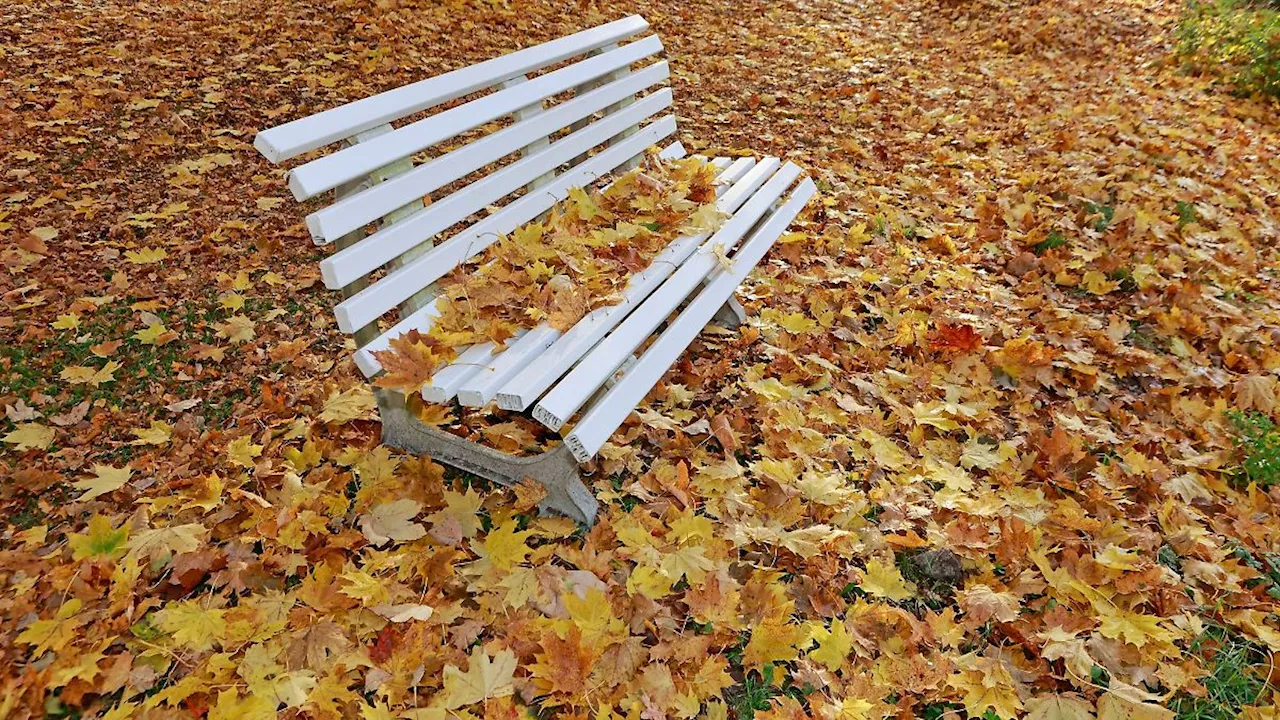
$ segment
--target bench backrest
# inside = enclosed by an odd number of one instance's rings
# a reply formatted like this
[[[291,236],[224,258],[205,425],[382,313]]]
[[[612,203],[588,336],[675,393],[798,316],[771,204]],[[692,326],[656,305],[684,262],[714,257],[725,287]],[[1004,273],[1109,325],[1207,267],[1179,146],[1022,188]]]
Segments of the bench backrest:
[[[270,160],[277,163],[341,141],[343,145],[290,171],[288,184],[296,199],[305,200],[334,189],[336,202],[307,216],[307,225],[317,245],[336,244],[336,250],[320,263],[325,286],[343,291],[335,312],[339,327],[364,347],[379,337],[378,320],[395,309],[401,327],[430,308],[431,285],[504,234],[538,217],[574,187],[585,185],[625,164],[675,131],[674,115],[657,116],[671,105],[668,64],[656,58],[663,46],[642,17],[633,16],[366,98],[260,132],[253,145]],[[378,368],[361,365],[369,375]]]

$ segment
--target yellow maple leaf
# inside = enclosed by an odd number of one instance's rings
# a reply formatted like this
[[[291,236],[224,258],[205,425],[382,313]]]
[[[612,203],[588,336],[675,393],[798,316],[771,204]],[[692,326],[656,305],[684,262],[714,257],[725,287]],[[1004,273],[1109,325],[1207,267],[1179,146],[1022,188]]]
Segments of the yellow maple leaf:
[[[253,320],[243,315],[234,315],[227,318],[225,322],[215,323],[214,326],[217,330],[217,335],[237,344],[241,344],[247,342],[255,337],[255,324]]]
[[[1117,289],[1121,286],[1119,282],[1110,280],[1106,275],[1098,271],[1087,271],[1084,276],[1081,284],[1089,293],[1097,295],[1104,295]]]
[[[1148,694],[1130,685],[1109,689],[1098,701],[1098,720],[1171,720],[1176,716],[1173,711],[1160,705],[1142,701]],[[1154,695],[1150,699],[1158,699]]]
[[[130,443],[132,445],[162,445],[168,442],[172,434],[173,426],[161,421],[151,421],[149,427],[144,429],[135,429],[129,430],[138,438]]]
[[[595,217],[607,217],[608,213],[601,208],[596,201],[587,191],[580,187],[574,187],[569,190],[570,207],[574,211],[578,218],[585,222],[589,222]]]
[[[156,613],[156,626],[171,636],[176,643],[189,649],[198,652],[211,649],[216,643],[220,642],[227,630],[227,626],[224,616],[226,611],[222,609],[205,607],[200,600],[189,600],[169,603]]]
[[[612,614],[612,608],[607,595],[598,588],[590,588],[582,598],[573,592],[567,593],[561,598],[569,614],[569,621],[580,630],[583,645],[596,650],[601,650],[616,639],[626,637],[626,625]]]
[[[1095,559],[1099,564],[1112,569],[1123,570],[1131,570],[1136,568],[1141,559],[1137,552],[1111,544],[1106,547],[1102,552],[1096,554]]]
[[[128,524],[123,522],[119,528],[115,528],[108,517],[95,514],[88,522],[86,533],[81,534],[71,533],[67,537],[74,561],[99,557],[112,558],[124,552],[129,532]]]
[[[743,666],[749,669],[757,669],[769,664],[794,660],[799,654],[798,645],[804,641],[808,634],[804,627],[789,623],[787,617],[771,618],[753,628],[750,639],[743,653]]]
[[[51,328],[66,330],[66,329],[75,330],[79,328],[80,316],[75,313],[67,313],[58,316],[55,321],[51,324]]]
[[[276,710],[278,703],[276,698],[268,698],[253,694],[241,697],[236,689],[219,690],[216,703],[211,707],[207,716],[207,720],[266,720],[277,717]]]
[[[154,323],[134,333],[133,337],[144,345],[153,346],[162,346],[177,338],[177,334],[167,329],[163,323]]]
[[[897,601],[905,600],[913,596],[914,592],[905,580],[896,566],[872,559],[867,561],[864,576],[860,586],[869,594]]]
[[[323,422],[331,424],[343,424],[359,419],[371,419],[375,417],[376,399],[371,389],[365,384],[354,386],[345,391],[333,390],[326,400],[319,418]]]
[[[480,646],[471,652],[468,670],[464,672],[454,665],[446,665],[443,675],[444,681],[440,699],[446,709],[456,709],[492,698],[510,696],[514,689],[513,683],[516,660],[514,653],[508,649],[499,650],[491,659]]]
[[[219,306],[233,312],[238,312],[245,306],[245,298],[237,292],[227,292],[219,295]]]
[[[122,366],[114,361],[109,361],[100,369],[84,366],[67,366],[61,371],[59,376],[71,384],[90,384],[96,388],[105,383],[115,381],[114,372]]]
[[[1106,638],[1119,639],[1140,648],[1149,642],[1167,643],[1173,640],[1172,634],[1159,625],[1160,617],[1123,610],[1107,604],[1095,603],[1095,608],[1099,611],[1101,623],[1098,632]]]
[[[445,507],[427,517],[426,520],[434,525],[455,524],[463,539],[473,538],[482,528],[482,521],[479,514],[484,500],[474,489],[469,488],[461,493],[450,489],[444,491]]]
[[[97,464],[93,468],[94,476],[73,483],[72,487],[85,492],[76,500],[79,502],[93,499],[122,487],[128,481],[133,471],[128,464],[121,468],[115,468],[107,465]]]
[[[167,253],[165,249],[161,248],[145,248],[141,250],[132,250],[124,252],[124,257],[128,263],[140,265],[157,263],[167,258]]]
[[[1092,720],[1092,708],[1091,704],[1079,696],[1071,695],[1048,695],[1028,699],[1026,720]]]
[[[859,433],[858,438],[868,444],[874,461],[885,468],[896,470],[903,469],[912,457],[904,451],[893,441],[869,428],[864,428]]]
[[[385,703],[379,703],[372,705],[360,705],[360,714],[361,720],[396,720],[397,716],[391,712]]]
[[[983,717],[988,709],[994,710],[996,715],[1005,720],[1013,720],[1018,717],[1022,705],[1015,690],[1011,687],[1004,685],[989,687],[979,683],[975,683],[964,688],[964,695],[962,700],[969,717],[974,718]]]
[[[24,422],[19,424],[2,438],[4,442],[13,444],[18,452],[30,449],[47,449],[53,442],[55,435],[55,429],[35,422]]]
[[[508,570],[518,564],[522,563],[532,550],[524,541],[533,534],[533,530],[517,531],[517,521],[513,519],[490,531],[476,551],[482,557],[486,558],[499,570]]]
[[[53,619],[37,620],[26,627],[15,639],[16,643],[34,646],[33,651],[34,656],[39,657],[49,650],[59,651],[76,639],[78,628],[85,623],[78,616],[84,602],[77,598],[72,598],[61,605]]]
[[[844,663],[852,648],[852,638],[842,620],[834,619],[829,627],[820,627],[814,630],[813,639],[817,641],[817,646],[809,651],[808,656],[812,659],[823,664],[833,672],[838,671]]]
[[[227,445],[226,452],[228,459],[231,464],[246,468],[254,467],[253,459],[261,455],[264,446],[253,444],[251,435],[243,435]]]
[[[657,600],[669,594],[674,581],[657,568],[642,565],[635,568],[628,578],[626,588],[629,595],[640,594],[652,600]]]
[[[686,545],[675,550],[664,554],[660,566],[661,572],[674,582],[678,582],[682,577],[687,579],[691,586],[696,587],[701,585],[707,573],[715,567],[715,563],[705,556],[705,548],[700,545]]]

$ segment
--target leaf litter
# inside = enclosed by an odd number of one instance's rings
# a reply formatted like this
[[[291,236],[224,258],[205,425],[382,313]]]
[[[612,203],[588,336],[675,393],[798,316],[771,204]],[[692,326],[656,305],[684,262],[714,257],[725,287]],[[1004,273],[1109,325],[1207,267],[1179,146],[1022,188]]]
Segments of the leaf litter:
[[[1274,434],[1280,334],[1276,265],[1280,164],[1275,104],[1235,97],[1179,69],[1171,54],[1177,4],[985,2],[750,3],[729,13],[710,5],[352,2],[322,8],[306,3],[57,4],[40,1],[5,5],[0,200],[0,316],[3,634],[0,716],[486,718],[535,712],[608,718],[895,717],[1165,718],[1209,706],[1256,719],[1274,716],[1266,658],[1279,647]],[[594,529],[532,514],[536,492],[481,488],[429,461],[379,447],[374,397],[350,363],[295,207],[279,203],[281,179],[248,145],[255,130],[350,100],[633,12],[649,17],[668,48],[684,145],[705,155],[768,153],[802,162],[823,193],[738,293],[753,319],[740,333],[704,333],[603,451],[592,479],[605,510]],[[473,411],[437,415],[453,431],[524,448],[522,425]]]

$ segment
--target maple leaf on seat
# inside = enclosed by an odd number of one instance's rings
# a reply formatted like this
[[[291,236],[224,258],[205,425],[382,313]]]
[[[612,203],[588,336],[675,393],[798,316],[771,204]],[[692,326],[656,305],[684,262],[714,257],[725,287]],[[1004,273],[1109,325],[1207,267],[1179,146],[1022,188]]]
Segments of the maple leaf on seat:
[[[373,383],[379,387],[400,390],[407,393],[417,391],[428,382],[439,366],[450,359],[447,354],[438,353],[434,346],[438,342],[412,329],[407,333],[391,340],[387,350],[377,351],[373,353],[385,372]]]

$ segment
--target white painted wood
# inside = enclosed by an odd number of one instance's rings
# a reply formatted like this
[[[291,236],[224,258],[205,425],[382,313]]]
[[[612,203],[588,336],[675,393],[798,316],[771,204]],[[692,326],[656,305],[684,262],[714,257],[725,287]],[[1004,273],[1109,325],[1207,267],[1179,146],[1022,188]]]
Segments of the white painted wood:
[[[312,161],[290,171],[289,186],[296,199],[303,200],[370,172],[395,160],[412,154],[546,98],[660,52],[663,46],[656,36],[650,36],[609,52],[548,73],[514,87],[501,90],[403,127],[354,148],[343,149]]]
[[[659,157],[663,159],[677,159],[682,158],[685,154],[685,149],[680,141],[675,141],[658,152]]]
[[[487,342],[470,346],[460,352],[458,357],[450,364],[436,373],[421,389],[421,396],[425,402],[446,403],[455,396],[460,386],[470,377],[492,362],[499,352],[495,343]],[[517,339],[525,334],[526,330],[519,330],[512,339]]]
[[[623,98],[662,82],[669,77],[669,66],[665,61],[647,67],[620,81],[597,89],[579,98],[575,98],[418,166],[408,173],[378,185],[311,214],[306,221],[316,244],[323,244],[359,228],[414,199],[418,199],[509,154],[538,142],[546,136],[596,112]]]
[[[347,332],[377,318],[403,299],[426,285],[436,281],[464,261],[483,251],[502,234],[509,233],[566,197],[570,188],[587,185],[674,132],[674,117],[666,116],[644,127],[638,134],[599,153],[562,174],[551,184],[534,193],[522,197],[433,248],[430,252],[389,273],[375,284],[343,301],[335,309],[339,327]],[[366,242],[322,261],[322,276],[327,262],[330,269],[325,283],[340,286],[379,266],[383,262],[363,260],[360,253],[365,252]],[[360,269],[339,275],[337,269],[349,261]],[[547,150],[556,149],[557,143]]]
[[[500,408],[523,411],[540,396],[575,363],[672,274],[707,238],[707,233],[675,239],[645,269],[631,277],[620,302],[588,313],[554,344],[535,358],[522,358],[523,369],[504,386],[496,396]],[[751,158],[742,158],[720,177],[730,182],[738,181],[716,203],[721,212],[734,213],[780,164],[776,159],[770,164],[761,164],[755,172],[747,173],[756,164]]]
[[[390,340],[412,329],[427,333],[440,313],[433,303],[403,320],[378,336],[355,353],[355,362],[365,376],[371,378],[381,371],[381,367],[372,353],[377,350],[386,350],[389,346]],[[557,180],[576,183],[574,186],[586,185],[600,175],[606,174],[626,160],[626,153],[638,148],[635,152],[643,151],[646,146],[633,141],[633,146],[612,148],[594,157],[585,164],[574,169],[584,173],[567,178],[563,177]],[[445,393],[450,386],[454,389],[434,402],[446,402],[456,394],[456,384],[448,386],[443,383],[456,375],[458,384],[468,375],[460,369],[442,380],[439,372],[432,379],[432,383],[439,382],[443,388],[438,392]],[[683,156],[685,151],[682,144],[677,141],[669,145],[659,152],[660,158],[675,159]],[[496,352],[487,357],[473,354],[474,362],[469,365],[476,369],[490,361]],[[524,222],[518,212],[515,217],[508,219],[513,229]],[[560,199],[567,196],[567,188],[554,188]],[[464,355],[472,349],[466,348],[459,354]],[[444,372],[450,369],[451,365],[439,371]],[[395,301],[388,307],[395,307]],[[460,357],[453,364],[459,364]],[[526,197],[519,202],[528,201]]]
[[[632,367],[584,415],[565,440],[578,462],[589,461],[676,361],[716,312],[728,299],[817,191],[813,181],[806,178],[783,205],[762,225],[732,258],[732,268],[715,273],[700,293],[649,347]]]
[[[404,86],[284,124],[259,133],[253,144],[270,162],[277,163],[322,146],[345,139],[370,128],[381,125],[495,85],[504,80],[543,68],[644,32],[649,24],[639,16],[633,15],[619,20],[470,66]]]
[[[516,123],[532,119],[546,112],[547,108],[547,100],[541,100],[536,103],[516,111],[511,116]],[[550,138],[543,134],[520,148],[520,157],[526,157],[536,153],[548,147],[550,143]],[[555,168],[552,168],[525,185],[525,191],[530,192],[549,183],[555,176],[557,172]],[[503,88],[513,84],[518,84],[529,80],[529,76],[520,76],[502,84]]]
[[[527,333],[517,341],[510,343],[509,349],[498,356],[481,370],[467,378],[458,389],[457,397],[460,403],[466,406],[479,407],[488,404],[509,378],[521,369],[521,358],[539,352],[549,346],[560,336],[560,332],[547,325],[540,325]]]
[[[788,162],[712,236],[606,338],[588,354],[535,405],[534,418],[556,431],[618,368],[624,359],[638,348],[644,341],[717,266],[718,260],[711,250],[719,244],[725,254],[731,250],[800,174],[800,168]]]

